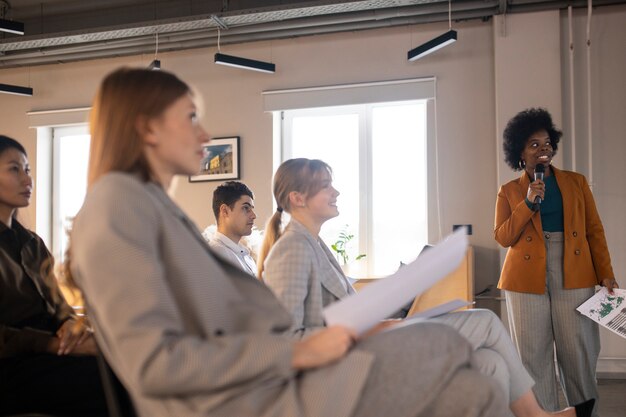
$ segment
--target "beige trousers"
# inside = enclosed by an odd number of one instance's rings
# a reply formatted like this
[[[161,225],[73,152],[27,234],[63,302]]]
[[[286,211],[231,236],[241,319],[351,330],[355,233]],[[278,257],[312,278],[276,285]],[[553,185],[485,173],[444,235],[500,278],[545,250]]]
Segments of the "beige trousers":
[[[563,232],[544,232],[546,251],[547,268],[545,293],[541,295],[509,291],[505,292],[512,337],[524,364],[536,383],[533,389],[540,404],[548,411],[559,410],[557,384],[554,358],[555,348],[561,384],[567,401],[571,406],[594,397],[598,399],[596,376],[596,367],[600,349],[598,324],[576,311],[577,307],[594,294],[594,288],[563,289]],[[597,417],[598,401],[593,416]]]

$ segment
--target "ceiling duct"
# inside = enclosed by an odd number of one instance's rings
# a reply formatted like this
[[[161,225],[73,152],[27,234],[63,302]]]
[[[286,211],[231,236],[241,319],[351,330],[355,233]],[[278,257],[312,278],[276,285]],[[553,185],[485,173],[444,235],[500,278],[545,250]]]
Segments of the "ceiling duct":
[[[222,11],[224,0],[170,0],[166,1],[144,0],[21,0],[12,7],[12,18],[25,22],[25,36],[0,35],[0,69],[14,67],[67,62],[90,59],[143,54],[152,52],[155,33],[159,33],[159,52],[216,46],[218,27],[221,31],[221,45],[350,31],[448,21],[448,1],[432,0],[398,0],[292,1],[288,2],[252,0],[245,1],[247,9]],[[509,13],[565,8],[571,4],[575,7],[586,7],[586,0],[455,0],[453,4],[455,21],[473,19],[487,19],[505,9]],[[622,3],[626,0],[594,0],[594,6]]]

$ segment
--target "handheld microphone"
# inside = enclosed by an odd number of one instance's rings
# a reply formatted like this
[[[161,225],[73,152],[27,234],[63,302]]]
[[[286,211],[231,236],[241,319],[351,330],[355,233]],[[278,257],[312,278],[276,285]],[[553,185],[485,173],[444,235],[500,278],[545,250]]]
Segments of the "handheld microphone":
[[[534,179],[535,181],[539,179],[543,181],[544,177],[545,167],[543,164],[539,164],[535,166],[534,175]],[[535,199],[534,203],[539,204],[541,204],[542,200],[538,195]]]

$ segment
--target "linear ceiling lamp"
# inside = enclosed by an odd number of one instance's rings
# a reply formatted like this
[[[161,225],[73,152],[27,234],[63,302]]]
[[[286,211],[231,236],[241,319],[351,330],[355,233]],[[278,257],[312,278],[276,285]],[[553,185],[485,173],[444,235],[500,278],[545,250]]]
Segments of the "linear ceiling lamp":
[[[414,61],[438,50],[456,41],[457,39],[457,31],[453,30],[449,30],[449,31],[407,52],[407,59],[410,61]]]
[[[415,48],[408,51],[407,56],[408,61],[414,61],[432,53],[456,41],[458,37],[457,35],[457,31],[451,29],[451,0],[448,1],[449,31]]]
[[[267,73],[275,73],[276,68],[275,64],[246,58],[223,54],[221,53],[220,46],[221,31],[218,26],[217,52],[214,57],[214,62],[217,64],[229,66],[244,69],[257,71]]]
[[[0,18],[0,31],[3,32],[11,33],[20,35],[24,35],[24,23],[4,19]]]
[[[16,95],[29,96],[33,96],[33,89],[29,87],[17,86],[16,85],[0,84],[0,93],[12,94]]]
[[[5,32],[20,35],[24,35],[24,23],[16,21],[4,19],[11,8],[11,7],[7,0],[0,0],[0,32]]]
[[[233,67],[251,70],[267,73],[275,73],[275,64],[234,56],[223,54],[219,52],[215,54],[214,61],[217,64],[219,64]]]

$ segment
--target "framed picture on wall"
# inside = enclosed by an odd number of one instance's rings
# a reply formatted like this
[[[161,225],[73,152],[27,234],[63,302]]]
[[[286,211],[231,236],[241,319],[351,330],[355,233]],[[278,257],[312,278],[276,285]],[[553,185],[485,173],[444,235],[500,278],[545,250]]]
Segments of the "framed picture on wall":
[[[240,136],[214,138],[209,142],[203,144],[204,153],[205,155],[202,160],[197,174],[189,176],[189,182],[214,181],[222,181],[240,178],[239,164],[240,156],[239,144]]]

